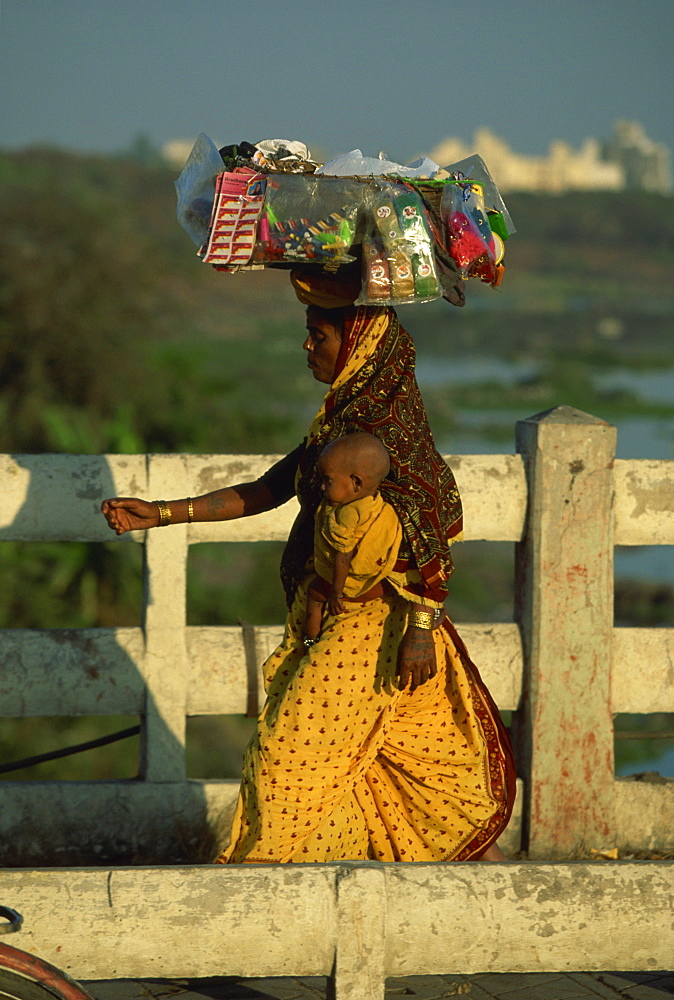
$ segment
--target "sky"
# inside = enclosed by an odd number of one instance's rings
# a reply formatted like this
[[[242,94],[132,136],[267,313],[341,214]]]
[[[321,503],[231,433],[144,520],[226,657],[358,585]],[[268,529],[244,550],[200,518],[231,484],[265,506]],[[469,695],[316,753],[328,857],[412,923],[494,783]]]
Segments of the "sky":
[[[171,139],[193,139],[202,130],[219,144],[273,138],[302,139],[318,159],[326,159],[356,147],[375,157],[381,149],[402,164],[430,150],[448,135],[470,141],[476,127],[488,127],[521,154],[542,155],[559,138],[577,148],[586,137],[608,138],[617,119],[638,120],[652,139],[674,149],[674,2],[668,0],[229,0],[0,0],[0,148],[13,149],[37,144],[102,153],[127,150],[141,134],[159,147]]]

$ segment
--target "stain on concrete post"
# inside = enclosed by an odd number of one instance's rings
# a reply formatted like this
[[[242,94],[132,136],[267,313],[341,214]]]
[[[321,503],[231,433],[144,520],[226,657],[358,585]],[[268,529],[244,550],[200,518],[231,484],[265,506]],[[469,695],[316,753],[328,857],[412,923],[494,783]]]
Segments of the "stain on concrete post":
[[[524,539],[517,546],[517,611],[524,647],[524,695],[515,726],[518,767],[525,784],[524,843],[532,858],[559,858],[584,848],[611,845],[615,838],[613,731],[610,696],[613,613],[613,549],[614,529],[612,472],[617,430],[606,422],[565,405],[517,423],[517,448],[525,460],[529,496]]]

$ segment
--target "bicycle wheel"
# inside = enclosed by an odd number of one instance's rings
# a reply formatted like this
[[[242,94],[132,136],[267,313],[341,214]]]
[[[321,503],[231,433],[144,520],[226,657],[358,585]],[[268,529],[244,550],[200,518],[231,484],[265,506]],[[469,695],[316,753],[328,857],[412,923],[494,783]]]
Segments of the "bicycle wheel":
[[[0,968],[0,999],[5,1000],[52,1000],[63,997],[62,993],[54,993],[51,989],[27,979],[23,976]]]
[[[6,945],[0,945],[0,1000],[94,1000],[92,996],[61,970],[37,957]]]

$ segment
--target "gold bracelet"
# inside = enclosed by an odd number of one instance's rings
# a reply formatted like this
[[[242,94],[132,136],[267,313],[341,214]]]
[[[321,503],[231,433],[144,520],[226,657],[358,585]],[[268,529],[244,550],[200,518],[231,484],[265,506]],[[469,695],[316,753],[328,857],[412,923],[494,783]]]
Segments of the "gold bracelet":
[[[170,524],[171,520],[171,509],[169,505],[166,501],[154,501],[157,505],[159,513],[159,526],[166,526]]]
[[[187,503],[187,522],[190,523],[193,521],[194,514],[192,498],[188,498]]]
[[[441,609],[433,609],[429,611],[419,611],[415,610],[410,612],[408,616],[408,624],[420,628],[428,630],[432,630],[440,618],[442,613]]]
[[[408,624],[420,628],[430,630],[433,628],[434,622],[434,615],[428,612],[413,611],[409,613],[408,620]]]

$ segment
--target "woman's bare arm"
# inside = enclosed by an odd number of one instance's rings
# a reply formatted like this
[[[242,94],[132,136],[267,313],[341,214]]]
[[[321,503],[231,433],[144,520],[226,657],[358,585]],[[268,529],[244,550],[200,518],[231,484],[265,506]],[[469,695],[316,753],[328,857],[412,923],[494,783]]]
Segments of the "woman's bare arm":
[[[277,506],[277,501],[266,485],[261,480],[220,489],[198,497],[167,501],[171,524],[185,523],[189,520],[197,522],[217,521],[235,519],[269,510]],[[160,522],[160,514],[157,502],[124,497],[104,500],[100,508],[110,528],[120,535],[128,531],[157,527]]]

